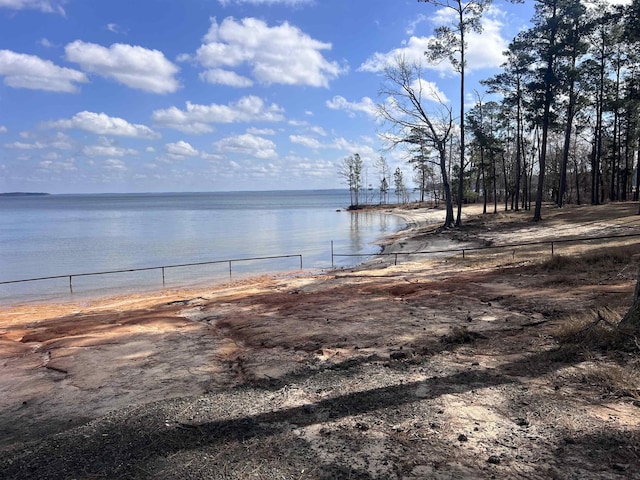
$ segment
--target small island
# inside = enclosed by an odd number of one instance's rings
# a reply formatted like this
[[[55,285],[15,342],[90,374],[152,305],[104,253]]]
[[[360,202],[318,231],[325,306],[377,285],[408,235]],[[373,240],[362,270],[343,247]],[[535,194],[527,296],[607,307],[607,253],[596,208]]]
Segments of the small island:
[[[50,193],[36,192],[8,192],[4,193],[0,192],[0,197],[12,197],[33,196],[46,196],[51,195]]]

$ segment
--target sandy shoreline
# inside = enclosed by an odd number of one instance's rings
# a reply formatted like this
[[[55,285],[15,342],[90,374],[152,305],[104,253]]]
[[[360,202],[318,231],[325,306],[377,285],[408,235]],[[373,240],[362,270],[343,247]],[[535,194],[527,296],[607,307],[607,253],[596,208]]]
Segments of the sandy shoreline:
[[[565,463],[578,473],[589,460],[580,456],[581,466],[548,446],[569,435],[577,446],[592,441],[576,432],[596,432],[599,411],[583,402],[598,392],[574,380],[589,366],[580,358],[564,364],[540,357],[552,348],[551,332],[568,314],[586,313],[599,305],[622,305],[633,289],[637,264],[614,264],[599,277],[590,271],[571,280],[560,271],[556,281],[535,265],[548,254],[539,248],[504,253],[494,252],[470,257],[407,255],[395,266],[393,256],[375,258],[359,267],[320,274],[269,275],[203,288],[142,293],[88,301],[15,306],[0,310],[0,449],[6,454],[0,465],[2,478],[24,478],[23,466],[40,478],[81,478],[101,474],[113,478],[198,478],[182,469],[198,464],[213,478],[246,478],[247,471],[261,472],[259,478],[345,478],[352,468],[356,478],[482,478],[513,476],[514,471],[534,476],[541,458],[559,476]],[[385,253],[437,250],[444,244],[505,243],[524,240],[640,231],[636,204],[616,204],[599,209],[577,208],[546,212],[548,218],[541,226],[528,222],[529,213],[479,217],[460,230],[434,234],[437,211],[403,211],[409,227],[386,240]],[[608,399],[607,406],[617,419],[607,427],[637,432],[636,407],[623,400]],[[103,466],[119,464],[102,439],[116,431],[127,436],[127,448],[116,450],[127,459],[120,474]],[[551,409],[533,407],[558,397],[554,386],[571,384],[571,392]],[[233,435],[214,432],[245,431],[247,445],[255,454],[251,460]],[[183,449],[177,445],[202,432],[215,439]],[[169,452],[142,440],[172,434],[160,443],[179,442]],[[469,329],[468,343],[447,343],[451,333]],[[285,448],[290,467],[268,453]],[[486,470],[486,459],[494,454],[503,459]],[[534,447],[528,439],[534,431],[543,442]],[[514,418],[535,426],[525,430]],[[500,444],[518,445],[518,454]],[[584,250],[602,248],[604,244],[579,247]],[[599,468],[596,454],[588,468]],[[553,431],[560,418],[566,428]],[[142,421],[135,431],[125,428]],[[457,436],[469,438],[462,446]],[[85,451],[95,441],[96,451]]]

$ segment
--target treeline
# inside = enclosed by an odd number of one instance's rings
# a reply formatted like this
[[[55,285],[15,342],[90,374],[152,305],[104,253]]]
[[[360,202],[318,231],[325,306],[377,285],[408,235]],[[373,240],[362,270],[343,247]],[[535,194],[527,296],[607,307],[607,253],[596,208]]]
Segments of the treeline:
[[[426,181],[416,183],[423,192],[436,183],[449,209],[453,203],[482,201],[485,209],[534,209],[534,219],[539,221],[541,202],[599,204],[606,201],[638,199],[640,179],[638,152],[640,148],[640,0],[635,0],[629,5],[614,5],[602,0],[586,4],[578,0],[537,0],[530,28],[521,32],[510,43],[500,73],[483,81],[484,91],[475,91],[475,105],[455,118],[450,106],[436,97],[423,79],[422,66],[400,57],[386,70],[381,92],[387,98],[378,111],[390,126],[385,138],[394,146],[405,145],[416,176]],[[438,28],[425,56],[429,61],[448,58],[460,75],[461,106],[465,101],[464,76],[466,39],[471,31],[480,31],[480,17],[491,2],[486,0],[470,2],[436,0],[425,2],[455,10],[459,22]],[[444,226],[454,225],[452,208]]]

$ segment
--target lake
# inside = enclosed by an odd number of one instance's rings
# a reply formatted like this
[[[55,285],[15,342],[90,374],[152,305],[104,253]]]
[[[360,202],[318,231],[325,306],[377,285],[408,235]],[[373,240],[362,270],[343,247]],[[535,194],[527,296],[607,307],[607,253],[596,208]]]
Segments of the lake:
[[[331,248],[332,241],[336,253],[371,255],[379,251],[376,241],[404,227],[404,221],[396,216],[375,212],[348,212],[349,194],[348,190],[312,190],[304,191],[117,194],[22,196],[0,196],[0,282],[23,279],[153,267],[168,265],[285,255],[302,255],[304,269],[323,269],[332,267]],[[73,278],[73,295],[104,295],[126,291],[162,287],[162,274],[158,269],[148,271]],[[0,302],[8,303],[69,297],[69,278],[0,285]],[[203,281],[229,280],[229,266],[226,262],[206,266],[165,269],[166,287],[186,286]],[[300,258],[288,258],[231,263],[233,277],[269,272],[300,270]],[[335,267],[351,265],[366,257],[336,258]]]

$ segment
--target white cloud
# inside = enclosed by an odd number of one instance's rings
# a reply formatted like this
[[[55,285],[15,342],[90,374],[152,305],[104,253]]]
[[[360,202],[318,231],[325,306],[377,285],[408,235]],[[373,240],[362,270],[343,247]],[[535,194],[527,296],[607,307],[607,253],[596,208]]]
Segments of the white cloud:
[[[77,83],[83,83],[88,81],[86,75],[80,71],[58,66],[52,62],[33,55],[17,53],[9,50],[0,50],[0,76],[4,76],[4,83],[10,87],[59,92],[74,92],[78,91]]]
[[[396,58],[400,57],[404,58],[407,62],[414,63],[424,63],[424,53],[428,47],[429,37],[421,37],[411,36],[406,44],[401,48],[394,49],[386,53],[376,52],[359,67],[359,71],[373,72],[376,73],[384,71],[385,68],[394,64]]]
[[[261,128],[251,127],[247,129],[247,133],[255,135],[275,135],[276,131],[272,129],[266,128]]]
[[[481,33],[469,32],[467,50],[467,72],[475,71],[488,68],[498,68],[505,60],[503,53],[507,48],[509,42],[502,35],[503,24],[499,19],[503,12],[495,7],[486,12],[481,21],[483,29]],[[408,41],[401,48],[397,48],[385,53],[376,52],[361,65],[357,70],[377,73],[394,64],[396,58],[402,57],[411,63],[420,63],[426,68],[448,75],[456,73],[447,59],[435,64],[427,64],[424,53],[428,48],[429,40],[434,37],[410,36]],[[451,18],[450,9],[440,9],[431,20],[436,24],[448,23]]]
[[[187,142],[181,140],[175,143],[169,143],[164,146],[165,150],[170,158],[179,160],[183,159],[187,157],[191,157],[198,156],[200,153]]]
[[[55,44],[54,44],[46,38],[41,38],[38,42],[38,44],[46,48],[51,48],[55,47]]]
[[[129,87],[155,93],[164,93],[175,92],[181,86],[174,76],[180,69],[167,59],[162,52],[125,44],[113,44],[108,48],[95,44],[77,40],[64,47],[67,60],[79,64],[84,71],[94,73],[107,78],[111,78]]]
[[[109,31],[116,34],[123,34],[127,33],[117,24],[113,23],[108,23],[105,28]]]
[[[349,141],[341,137],[335,138],[331,142],[323,143],[312,137],[304,135],[290,135],[289,140],[293,143],[316,150],[321,149],[328,149],[341,150],[351,154],[355,153],[359,153],[362,155],[375,156],[375,151],[368,145]]]
[[[132,124],[121,118],[108,116],[104,113],[97,113],[86,111],[82,111],[73,116],[71,119],[62,119],[55,121],[45,123],[44,126],[49,128],[70,129],[78,129],[101,135],[121,136],[139,138],[158,138],[161,136],[148,127],[140,124]]]
[[[104,164],[104,168],[107,170],[114,171],[125,171],[128,169],[126,165],[122,160],[118,159],[107,159]]]
[[[427,81],[423,79],[417,79],[410,85],[414,92],[418,92],[419,98],[429,100],[440,103],[448,103],[449,101],[445,93],[440,90],[435,82]]]
[[[350,102],[341,96],[334,96],[332,99],[326,102],[328,108],[336,110],[344,110],[348,112],[351,117],[355,117],[355,112],[362,112],[371,117],[377,117],[377,108],[371,97],[363,97],[360,102]]]
[[[423,14],[419,14],[415,19],[410,22],[406,30],[407,35],[414,35],[417,26],[421,23],[427,22],[430,18]]]
[[[317,87],[328,87],[329,81],[336,78],[346,70],[337,63],[329,61],[322,56],[322,51],[331,49],[331,44],[315,40],[296,27],[286,22],[278,26],[270,27],[264,21],[254,18],[247,18],[237,21],[232,17],[228,17],[219,25],[215,18],[211,18],[211,26],[204,38],[204,42],[195,54],[195,59],[209,71],[225,67],[229,68],[247,65],[251,68],[253,77],[260,83],[268,84],[307,85]]]
[[[327,134],[326,132],[322,127],[318,126],[310,126],[309,129],[312,132],[322,136],[326,136]]]
[[[43,141],[36,141],[32,143],[18,142],[9,143],[4,145],[5,148],[24,150],[41,150],[50,148],[54,149],[65,150],[73,148],[73,146],[69,137],[63,133],[60,132],[52,137],[48,137]]]
[[[45,13],[57,13],[61,15],[65,14],[62,4],[66,2],[62,1],[37,0],[0,0],[0,8],[6,8],[14,10],[38,10]]]
[[[260,159],[272,159],[277,157],[276,146],[274,142],[268,139],[254,135],[248,134],[234,136],[225,138],[213,144],[219,152],[228,153],[236,153]]]
[[[5,149],[6,148],[24,150],[31,150],[44,149],[48,147],[40,142],[31,143],[17,142],[12,143],[4,144]]]
[[[253,81],[246,77],[239,75],[232,71],[221,69],[211,69],[204,72],[200,73],[199,78],[204,81],[211,84],[218,84],[241,88],[242,87],[249,87],[253,85]]]
[[[134,149],[130,149],[119,147],[115,145],[91,145],[83,147],[82,152],[85,155],[90,157],[101,156],[118,157],[122,157],[128,155],[134,155],[138,154],[138,151]]]
[[[262,122],[283,121],[283,109],[276,104],[266,105],[260,97],[251,95],[243,97],[237,102],[226,105],[213,104],[207,105],[200,105],[187,102],[185,110],[181,110],[174,106],[167,109],[157,110],[152,113],[152,119],[156,125],[181,131],[185,133],[196,134],[208,133],[214,131],[210,124],[217,123]]]
[[[8,131],[8,130],[5,125],[0,125],[0,133],[7,133]]]
[[[39,163],[39,168],[56,173],[60,173],[64,171],[77,171],[78,169],[75,164],[75,158],[69,158],[69,159],[57,161],[51,160],[44,160]]]
[[[313,149],[318,149],[325,147],[318,140],[312,137],[301,135],[290,135],[289,138],[291,142]]]

